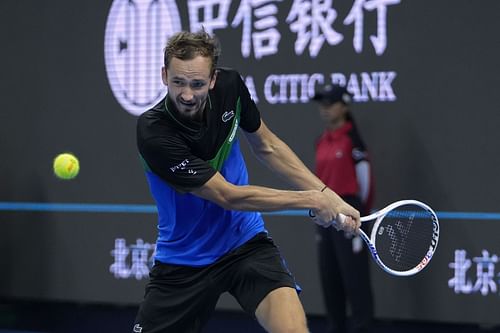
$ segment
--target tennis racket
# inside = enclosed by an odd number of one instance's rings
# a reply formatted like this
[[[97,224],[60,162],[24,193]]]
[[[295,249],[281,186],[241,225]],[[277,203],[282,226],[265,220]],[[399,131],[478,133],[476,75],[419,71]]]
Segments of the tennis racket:
[[[402,200],[393,203],[382,209],[370,215],[360,218],[363,223],[374,221],[369,238],[361,228],[359,235],[365,241],[375,262],[387,273],[398,276],[408,276],[416,274],[427,266],[436,250],[439,238],[439,222],[436,214],[428,205],[416,200]],[[338,218],[342,221],[347,217],[340,213]]]

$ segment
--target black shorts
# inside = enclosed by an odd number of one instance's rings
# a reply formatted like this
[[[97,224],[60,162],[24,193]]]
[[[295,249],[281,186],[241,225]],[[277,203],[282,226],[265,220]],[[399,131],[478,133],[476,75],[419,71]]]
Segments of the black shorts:
[[[229,292],[247,313],[254,316],[257,307],[266,295],[273,290],[282,287],[298,288],[292,275],[287,268],[278,249],[270,237],[265,233],[260,233],[238,248],[225,255],[211,265],[203,267],[192,267],[160,263],[156,263],[150,272],[150,280],[146,288],[145,297],[140,307],[134,326],[133,332],[148,333],[165,333],[169,332],[180,333],[200,332],[214,310],[220,295],[225,292]]]

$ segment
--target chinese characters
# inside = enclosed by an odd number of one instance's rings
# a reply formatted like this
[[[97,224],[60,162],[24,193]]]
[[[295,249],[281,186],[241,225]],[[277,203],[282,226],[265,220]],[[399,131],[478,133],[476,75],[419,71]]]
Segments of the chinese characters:
[[[290,31],[297,36],[294,45],[295,55],[302,55],[307,49],[310,57],[317,57],[325,43],[331,46],[339,45],[344,39],[343,34],[335,29],[334,25],[354,26],[353,43],[354,50],[358,53],[363,52],[363,41],[366,28],[364,24],[365,12],[374,12],[377,16],[376,34],[369,37],[376,54],[380,56],[384,53],[387,47],[387,13],[389,6],[399,4],[401,0],[355,0],[347,16],[340,22],[336,22],[339,17],[338,13],[334,6],[334,0],[294,0],[286,16],[285,22],[279,22],[277,15],[279,11],[278,3],[288,4],[280,0],[241,0],[233,18],[229,18],[229,10],[232,4],[232,0],[190,0],[186,3],[188,7],[191,32],[202,28],[211,33],[218,29],[225,29],[229,26],[236,28],[241,27],[241,53],[246,59],[252,55],[257,59],[277,54],[282,34],[278,28],[280,23],[287,24]]]
[[[472,258],[472,260],[467,258],[467,252],[462,249],[459,250],[455,250],[454,260],[455,261],[449,264],[449,268],[452,268],[454,272],[454,276],[448,281],[448,286],[453,289],[456,294],[469,294],[479,292],[484,296],[498,291],[498,285],[500,282],[500,273],[495,276],[495,264],[498,263],[498,257],[495,253],[491,255],[487,250],[482,250],[482,256]],[[473,263],[475,264],[476,272],[475,280],[470,278],[471,272],[468,271],[473,267]]]
[[[137,239],[135,244],[127,245],[126,240],[122,238],[115,239],[115,247],[111,252],[111,256],[114,257],[114,263],[110,265],[109,270],[117,279],[127,279],[133,277],[138,280],[140,280],[149,276],[150,267],[152,266],[154,256],[155,244],[146,243],[141,239]]]

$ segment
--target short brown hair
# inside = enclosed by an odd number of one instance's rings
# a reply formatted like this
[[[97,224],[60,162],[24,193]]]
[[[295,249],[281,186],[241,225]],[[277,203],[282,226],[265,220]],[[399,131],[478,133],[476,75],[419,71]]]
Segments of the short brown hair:
[[[220,45],[216,37],[210,35],[205,31],[204,30],[194,33],[185,31],[177,33],[170,38],[169,39],[164,50],[164,62],[165,68],[167,68],[172,58],[177,58],[181,60],[189,60],[193,59],[197,56],[207,57],[212,59],[211,75],[213,75],[215,72],[220,54]]]

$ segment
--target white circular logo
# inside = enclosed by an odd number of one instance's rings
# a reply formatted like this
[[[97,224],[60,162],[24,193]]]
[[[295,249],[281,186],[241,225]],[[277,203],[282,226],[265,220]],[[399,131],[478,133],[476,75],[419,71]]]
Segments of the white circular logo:
[[[106,24],[104,45],[106,70],[109,82],[114,95],[123,108],[133,115],[139,115],[159,102],[165,95],[167,90],[161,79],[161,68],[163,64],[163,49],[168,38],[177,32],[181,31],[180,17],[175,0],[113,0]]]

